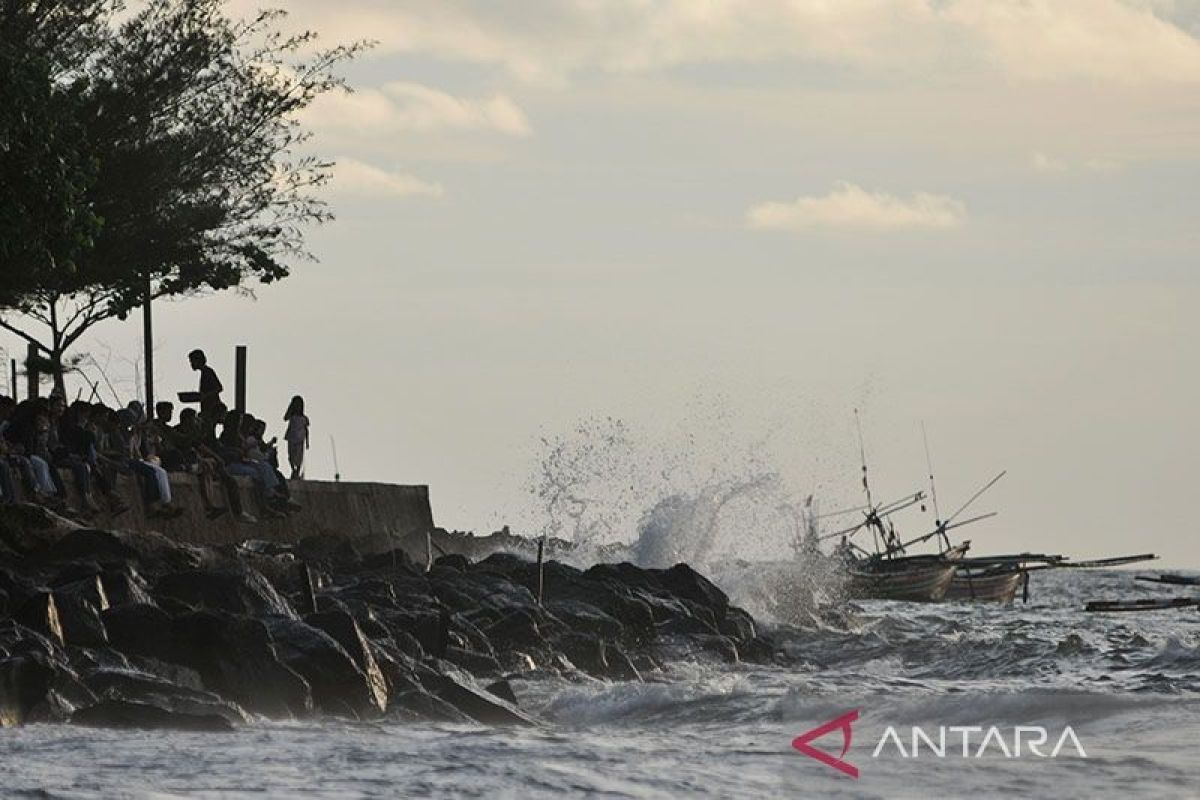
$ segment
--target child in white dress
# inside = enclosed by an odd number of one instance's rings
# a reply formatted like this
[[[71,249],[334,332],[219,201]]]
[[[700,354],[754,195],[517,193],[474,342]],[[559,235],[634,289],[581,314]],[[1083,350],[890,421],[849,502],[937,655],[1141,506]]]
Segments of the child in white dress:
[[[291,467],[291,479],[296,480],[303,477],[303,471],[305,450],[309,447],[309,420],[304,411],[304,399],[298,395],[293,397],[284,416],[287,426],[284,437],[287,443],[288,460]]]

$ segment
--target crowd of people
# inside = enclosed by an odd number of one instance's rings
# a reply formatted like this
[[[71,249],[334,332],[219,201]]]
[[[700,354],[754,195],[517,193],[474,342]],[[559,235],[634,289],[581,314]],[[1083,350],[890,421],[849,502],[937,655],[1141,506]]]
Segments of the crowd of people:
[[[221,401],[222,385],[201,350],[189,354],[190,365],[201,374],[199,392],[180,394],[200,408],[184,407],[176,417],[174,402],[157,402],[149,414],[137,400],[120,409],[80,400],[69,403],[61,394],[15,402],[13,398],[0,396],[0,503],[24,501],[83,516],[125,513],[129,509],[115,489],[118,474],[131,475],[139,484],[148,516],[162,518],[177,517],[183,510],[173,502],[170,472],[188,473],[197,476],[200,497],[210,519],[229,514],[244,522],[257,522],[242,501],[237,476],[250,478],[261,514],[276,518],[299,508],[291,499],[288,483],[280,470],[275,438],[267,439],[267,422],[227,406]],[[285,414],[287,451],[292,480],[303,477],[304,453],[308,446],[308,421],[301,396],[293,397]],[[61,472],[69,474],[80,502],[74,508]]]

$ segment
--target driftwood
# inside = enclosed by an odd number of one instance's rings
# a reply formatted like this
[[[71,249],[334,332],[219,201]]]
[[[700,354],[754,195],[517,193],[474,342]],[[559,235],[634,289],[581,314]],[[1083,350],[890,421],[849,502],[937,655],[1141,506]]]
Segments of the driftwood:
[[[1162,599],[1150,598],[1131,600],[1099,601],[1088,602],[1084,610],[1088,612],[1105,613],[1149,611],[1200,607],[1200,598],[1181,598]]]

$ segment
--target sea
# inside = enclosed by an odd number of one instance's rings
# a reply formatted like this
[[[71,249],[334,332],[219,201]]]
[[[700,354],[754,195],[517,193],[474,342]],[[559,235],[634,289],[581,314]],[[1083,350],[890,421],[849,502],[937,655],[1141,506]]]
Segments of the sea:
[[[1084,613],[1086,600],[1186,596],[1188,589],[1137,582],[1133,577],[1154,571],[1059,571],[1032,575],[1029,600],[1011,606],[858,602],[837,618],[771,624],[788,657],[780,665],[722,664],[684,658],[642,683],[556,680],[515,681],[519,702],[544,723],[532,729],[389,722],[260,722],[226,734],[131,732],[42,724],[0,731],[0,796],[39,798],[561,798],[987,798],[1200,797],[1200,614],[1193,609],[1117,614]],[[816,728],[804,745],[826,755],[818,759],[793,745]],[[740,586],[726,585],[736,602]]]

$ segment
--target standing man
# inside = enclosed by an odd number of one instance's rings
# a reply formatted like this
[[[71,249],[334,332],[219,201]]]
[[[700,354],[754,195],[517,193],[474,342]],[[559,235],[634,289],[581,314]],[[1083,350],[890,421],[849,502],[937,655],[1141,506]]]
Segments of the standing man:
[[[188,357],[192,369],[200,372],[200,378],[198,394],[201,413],[209,415],[218,407],[221,402],[220,397],[223,387],[214,370],[208,365],[205,353],[199,349],[191,351]]]

